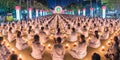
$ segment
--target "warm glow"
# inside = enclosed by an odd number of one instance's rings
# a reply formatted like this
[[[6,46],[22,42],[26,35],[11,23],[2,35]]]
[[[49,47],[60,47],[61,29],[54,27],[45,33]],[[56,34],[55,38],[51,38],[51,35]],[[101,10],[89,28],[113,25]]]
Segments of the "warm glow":
[[[68,42],[65,46],[66,50],[69,46],[69,45]]]
[[[7,47],[9,47],[9,43],[7,43]]]
[[[13,48],[11,49],[12,53],[15,53],[15,49]]]
[[[111,41],[108,41],[107,44],[109,47],[111,45]]]
[[[19,54],[19,60],[22,60],[22,56],[23,55]]]
[[[101,49],[103,51],[105,51],[105,46],[102,46]]]
[[[77,46],[77,42],[75,42],[74,45],[75,48]]]
[[[48,44],[48,48],[51,49],[51,44]]]

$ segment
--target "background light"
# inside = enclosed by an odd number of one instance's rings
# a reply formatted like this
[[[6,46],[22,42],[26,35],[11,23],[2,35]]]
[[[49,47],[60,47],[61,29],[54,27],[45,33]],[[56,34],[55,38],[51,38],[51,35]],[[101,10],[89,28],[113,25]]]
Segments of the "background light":
[[[16,19],[19,20],[20,20],[20,6],[15,6],[16,14]]]
[[[55,13],[59,13],[59,14],[63,12],[63,10],[61,6],[56,6],[54,10],[55,10]]]

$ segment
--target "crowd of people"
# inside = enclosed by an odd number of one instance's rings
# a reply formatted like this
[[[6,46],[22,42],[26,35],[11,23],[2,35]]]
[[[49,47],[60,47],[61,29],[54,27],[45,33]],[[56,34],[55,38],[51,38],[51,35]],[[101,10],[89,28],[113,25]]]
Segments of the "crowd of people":
[[[5,58],[7,58],[10,60],[16,60],[18,59],[16,54],[11,54],[9,51],[2,43],[3,38],[7,38],[10,44],[11,43],[14,41],[16,41],[15,47],[19,50],[23,50],[28,48],[29,46],[32,50],[31,55],[34,59],[40,59],[44,58],[42,56],[45,52],[46,46],[41,45],[44,44],[50,40],[51,39],[50,36],[53,35],[52,38],[53,38],[54,46],[52,47],[51,54],[52,60],[64,60],[65,50],[63,45],[61,44],[67,41],[71,42],[77,42],[77,43],[76,47],[72,48],[69,50],[69,54],[74,58],[78,59],[82,59],[86,56],[88,51],[86,50],[88,49],[87,47],[95,48],[96,49],[100,47],[101,45],[101,41],[108,40],[108,39],[110,36],[112,34],[120,28],[120,20],[115,19],[111,19],[93,18],[85,17],[81,16],[65,15],[52,15],[48,16],[42,17],[39,18],[25,21],[25,20],[13,22],[9,22],[5,24],[3,23],[1,23],[0,28],[0,32],[2,36],[0,38],[0,59],[4,60],[8,60]],[[118,59],[120,55],[120,35],[114,37],[114,41],[110,48],[108,50],[107,54],[105,55],[106,59],[116,60],[116,58]],[[98,53],[94,53],[91,60],[101,60],[101,58],[99,54]],[[28,41],[32,41],[31,45],[28,44]],[[113,55],[113,58],[111,58],[111,55]],[[89,38],[89,40],[86,39]],[[110,52],[112,51],[113,53]],[[25,37],[26,39],[24,39]],[[27,39],[27,41],[25,40]],[[113,51],[114,49],[114,53]],[[2,50],[3,49],[5,50]]]

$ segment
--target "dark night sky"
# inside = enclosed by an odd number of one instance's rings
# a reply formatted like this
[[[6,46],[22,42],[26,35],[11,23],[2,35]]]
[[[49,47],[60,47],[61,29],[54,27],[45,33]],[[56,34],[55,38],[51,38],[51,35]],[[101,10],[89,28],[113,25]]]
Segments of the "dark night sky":
[[[82,3],[84,7],[86,4],[90,4],[90,1],[89,3],[90,0],[37,0],[37,1],[47,5],[48,7],[53,9],[54,7],[59,5],[60,6],[64,7],[72,3],[82,4],[80,3]],[[96,1],[100,2],[102,0],[92,0],[95,4]]]
[[[82,2],[83,5],[90,4],[90,1],[89,3],[90,0],[46,0],[47,2],[48,7],[50,8],[54,8],[54,7],[59,5],[60,6],[64,7],[70,4],[70,3],[74,3],[81,4]],[[101,0],[96,0],[92,0],[93,3],[96,3],[96,1],[99,3],[97,4],[101,4]]]
[[[47,0],[47,4],[49,8],[53,8],[58,5],[64,7],[69,4],[72,3],[79,3],[83,0]]]

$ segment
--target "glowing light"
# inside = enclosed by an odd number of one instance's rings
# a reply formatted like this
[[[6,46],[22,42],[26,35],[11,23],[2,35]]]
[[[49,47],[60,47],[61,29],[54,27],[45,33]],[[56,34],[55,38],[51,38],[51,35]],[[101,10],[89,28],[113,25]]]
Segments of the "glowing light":
[[[15,6],[16,12],[16,19],[19,20],[20,20],[20,6]]]
[[[103,45],[101,48],[102,51],[105,51],[105,47]]]
[[[32,8],[27,9],[29,10],[29,18],[32,19]]]
[[[65,46],[66,50],[69,46],[69,45],[68,42]]]
[[[54,10],[56,11],[54,12],[59,14],[63,12],[63,10],[61,6],[56,6]]]
[[[77,45],[76,41],[74,44],[74,47],[78,46]]]
[[[22,56],[23,55],[19,54],[19,60],[22,60]]]
[[[51,44],[48,44],[48,48],[51,49]]]
[[[15,53],[15,49],[13,47],[12,49],[12,53]]]
[[[107,44],[109,47],[111,45],[111,41],[108,41]]]
[[[38,17],[38,9],[36,9],[36,17]]]
[[[78,15],[80,15],[80,8],[78,11]]]
[[[94,8],[91,7],[90,10],[90,16],[93,17],[93,12]]]
[[[9,47],[9,44],[7,42],[7,47]]]
[[[90,40],[91,38],[92,37],[87,38]]]
[[[106,16],[106,6],[102,6],[102,17],[105,18]]]
[[[86,16],[86,10],[87,9],[83,8],[83,16]]]
[[[42,16],[42,10],[40,10],[40,16]]]

